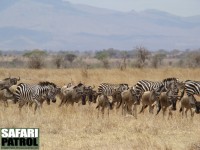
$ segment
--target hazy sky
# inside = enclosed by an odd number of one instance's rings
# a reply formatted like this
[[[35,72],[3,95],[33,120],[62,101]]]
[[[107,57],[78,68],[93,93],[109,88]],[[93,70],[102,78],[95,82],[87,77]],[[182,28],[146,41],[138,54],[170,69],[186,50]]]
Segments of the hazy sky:
[[[107,8],[122,11],[129,11],[133,10],[138,11],[142,11],[146,9],[157,9],[163,11],[169,12],[169,13],[181,16],[185,16],[200,15],[200,0],[66,0],[68,1],[75,4],[85,4],[102,8]]]

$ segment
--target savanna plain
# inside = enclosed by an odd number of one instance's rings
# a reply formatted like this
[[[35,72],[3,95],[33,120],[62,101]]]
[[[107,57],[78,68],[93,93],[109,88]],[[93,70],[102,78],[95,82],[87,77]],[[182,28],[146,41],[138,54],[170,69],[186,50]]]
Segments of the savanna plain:
[[[97,113],[96,104],[79,105],[58,107],[60,101],[58,98],[56,103],[52,103],[48,106],[45,102],[40,113],[38,112],[34,115],[33,108],[23,107],[20,115],[17,104],[9,103],[9,107],[4,108],[3,103],[0,103],[0,128],[40,128],[40,150],[90,150],[122,150],[126,149],[147,150],[191,150],[200,149],[200,115],[195,114],[192,120],[188,111],[188,118],[182,118],[181,113],[179,113],[180,103],[179,101],[177,105],[177,111],[173,113],[173,118],[168,119],[166,115],[164,119],[161,113],[156,116],[154,111],[153,115],[148,113],[147,109],[144,114],[138,114],[136,119],[131,116],[121,116],[121,109],[118,110],[114,109],[110,111],[110,116],[108,117],[106,111],[103,119],[101,116],[97,119]],[[0,79],[3,79],[9,76],[20,76],[20,82],[29,83],[37,83],[40,81],[49,81],[54,83],[60,87],[68,83],[72,80],[76,83],[82,82],[87,85],[95,86],[95,90],[100,83],[106,82],[111,83],[127,83],[132,86],[142,79],[154,81],[159,81],[168,77],[176,77],[183,81],[188,79],[195,80],[200,80],[200,69],[194,69],[167,68],[163,69],[135,69],[129,68],[123,71],[116,69],[90,69],[86,70],[78,69],[43,69],[39,70],[23,69],[8,69],[0,68]],[[140,111],[140,107],[136,110]]]

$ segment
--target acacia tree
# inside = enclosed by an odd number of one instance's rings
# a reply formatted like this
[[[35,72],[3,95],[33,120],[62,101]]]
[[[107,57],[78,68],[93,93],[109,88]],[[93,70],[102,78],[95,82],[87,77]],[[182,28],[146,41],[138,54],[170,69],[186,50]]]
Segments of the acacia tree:
[[[65,54],[64,57],[64,61],[68,61],[70,63],[70,67],[72,67],[72,64],[77,57],[75,54],[67,53],[69,54]],[[66,67],[69,65],[65,64],[65,68]]]

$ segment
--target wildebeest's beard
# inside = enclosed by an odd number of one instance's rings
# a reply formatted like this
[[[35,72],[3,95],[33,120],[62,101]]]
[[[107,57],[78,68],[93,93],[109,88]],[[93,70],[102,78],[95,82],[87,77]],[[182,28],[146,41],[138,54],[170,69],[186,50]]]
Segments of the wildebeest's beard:
[[[196,102],[195,112],[198,114],[200,113],[200,104],[199,104]]]
[[[82,105],[86,105],[86,94],[82,94]]]

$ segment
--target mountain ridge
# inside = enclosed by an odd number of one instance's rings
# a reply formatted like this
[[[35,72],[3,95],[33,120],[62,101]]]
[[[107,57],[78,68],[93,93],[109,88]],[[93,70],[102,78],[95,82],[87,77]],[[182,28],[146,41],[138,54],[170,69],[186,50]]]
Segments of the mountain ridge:
[[[0,5],[0,49],[9,50],[17,49],[15,50],[33,49],[37,48],[53,50],[91,50],[111,48],[122,49],[132,49],[138,45],[142,45],[150,49],[175,49],[200,48],[198,32],[200,33],[199,21],[200,16],[182,17],[158,10],[148,10],[140,12],[133,11],[127,12],[123,12],[80,4],[72,4],[72,3],[60,0],[56,1],[52,0],[45,0],[41,1],[37,0],[32,1],[22,0],[17,1],[13,0],[1,0]]]

